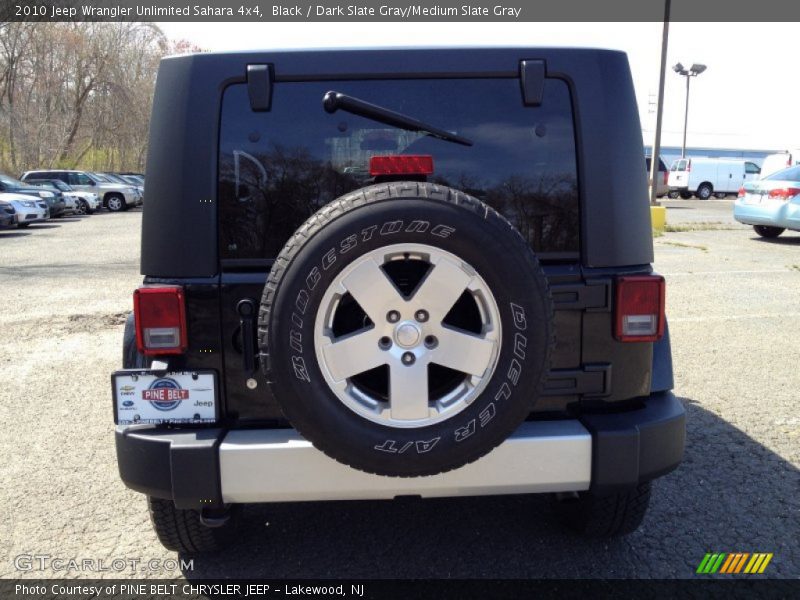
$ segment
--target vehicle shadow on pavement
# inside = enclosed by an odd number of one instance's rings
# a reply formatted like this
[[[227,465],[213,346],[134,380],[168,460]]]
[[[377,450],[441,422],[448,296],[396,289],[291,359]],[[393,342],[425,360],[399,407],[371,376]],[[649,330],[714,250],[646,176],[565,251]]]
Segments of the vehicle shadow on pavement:
[[[800,245],[800,235],[788,235],[784,234],[776,238],[764,238],[759,236],[755,236],[750,239],[763,243],[767,244],[782,245]]]
[[[11,230],[7,231],[0,230],[0,238],[24,237],[25,236],[31,235],[31,233],[26,231],[15,231]]]
[[[640,530],[625,538],[610,540],[586,539],[565,531],[553,516],[548,495],[535,495],[450,499],[257,505],[244,510],[241,534],[233,549],[213,557],[195,557],[192,571],[183,571],[188,579],[220,577],[297,578],[538,578],[542,577],[691,578],[706,552],[774,552],[774,557],[765,576],[797,577],[800,557],[800,527],[798,523],[800,472],[789,462],[688,398],[682,399],[687,409],[687,447],[684,462],[677,471],[656,482],[650,510]]]

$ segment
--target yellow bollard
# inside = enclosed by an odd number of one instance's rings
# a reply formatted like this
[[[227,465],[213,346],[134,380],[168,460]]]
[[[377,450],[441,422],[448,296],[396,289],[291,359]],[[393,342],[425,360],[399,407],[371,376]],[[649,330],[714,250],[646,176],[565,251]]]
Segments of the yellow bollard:
[[[651,216],[651,224],[653,229],[658,231],[662,231],[666,224],[666,207],[662,206],[650,206]]]

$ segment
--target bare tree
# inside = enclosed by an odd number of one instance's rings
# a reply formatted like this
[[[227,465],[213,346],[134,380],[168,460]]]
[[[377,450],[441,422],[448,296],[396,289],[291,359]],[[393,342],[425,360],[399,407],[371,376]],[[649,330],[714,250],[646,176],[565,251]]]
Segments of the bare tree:
[[[82,167],[100,170],[143,170],[146,153],[149,118],[158,63],[163,55],[203,51],[186,41],[170,42],[153,23],[15,23],[0,23],[0,169],[16,174],[28,169],[51,167]]]

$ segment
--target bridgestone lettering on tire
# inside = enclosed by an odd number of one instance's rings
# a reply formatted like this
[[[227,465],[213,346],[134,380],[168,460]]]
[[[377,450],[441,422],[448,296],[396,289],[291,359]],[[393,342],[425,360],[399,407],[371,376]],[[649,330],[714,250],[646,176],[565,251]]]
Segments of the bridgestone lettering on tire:
[[[531,248],[505,219],[477,199],[448,188],[425,183],[405,182],[370,186],[330,203],[301,226],[276,259],[264,290],[259,317],[259,342],[267,380],[288,421],[320,450],[344,464],[371,473],[393,476],[421,476],[445,472],[476,460],[504,441],[523,421],[536,400],[548,368],[553,337],[551,300],[545,276]]]

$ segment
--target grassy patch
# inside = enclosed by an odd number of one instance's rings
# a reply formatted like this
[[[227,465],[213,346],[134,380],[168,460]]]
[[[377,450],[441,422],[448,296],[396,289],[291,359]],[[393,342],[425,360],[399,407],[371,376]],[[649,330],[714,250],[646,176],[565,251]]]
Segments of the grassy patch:
[[[698,231],[721,230],[732,230],[739,229],[736,227],[732,227],[727,224],[718,221],[716,222],[697,222],[671,225],[666,223],[664,230],[666,232],[681,232]]]
[[[653,228],[652,233],[653,238],[658,238],[663,236],[663,231],[654,229]]]
[[[704,245],[700,245],[690,244],[680,242],[668,241],[662,241],[663,244],[672,246],[696,249],[700,250],[704,252],[708,252],[708,247]]]
[[[800,271],[800,264],[793,264],[788,266],[790,270]]]

